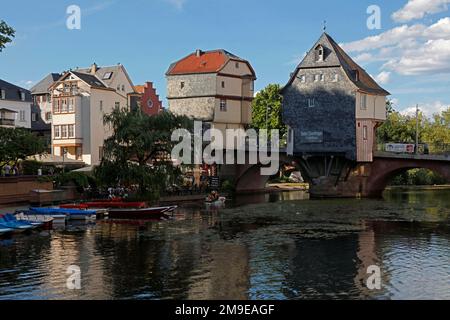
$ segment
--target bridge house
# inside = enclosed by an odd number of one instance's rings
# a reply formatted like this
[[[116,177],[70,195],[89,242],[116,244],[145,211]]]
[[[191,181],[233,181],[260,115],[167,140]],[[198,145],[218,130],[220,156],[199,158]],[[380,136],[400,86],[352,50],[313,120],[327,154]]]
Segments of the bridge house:
[[[328,34],[324,33],[291,75],[289,82],[283,89],[283,120],[289,126],[288,149],[289,154],[298,156],[307,155],[327,155],[342,156],[351,161],[364,162],[372,162],[374,149],[376,143],[375,130],[386,118],[386,97],[390,94],[378,85],[365,70],[352,60],[336,42]]]

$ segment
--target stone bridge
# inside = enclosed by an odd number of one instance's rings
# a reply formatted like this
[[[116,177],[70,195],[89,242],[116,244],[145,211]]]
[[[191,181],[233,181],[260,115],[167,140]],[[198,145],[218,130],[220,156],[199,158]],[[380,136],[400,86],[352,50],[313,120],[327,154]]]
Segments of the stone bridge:
[[[310,185],[310,193],[312,197],[319,198],[360,197],[380,197],[391,179],[398,174],[411,169],[422,168],[428,169],[438,174],[450,182],[450,155],[411,155],[376,152],[372,163],[355,163],[338,156],[323,156],[293,157],[287,156],[285,151],[279,151],[280,164],[295,164],[303,176]],[[251,192],[264,189],[270,177],[261,175],[261,165],[247,165],[224,166],[224,176],[232,177],[235,182],[237,192]]]

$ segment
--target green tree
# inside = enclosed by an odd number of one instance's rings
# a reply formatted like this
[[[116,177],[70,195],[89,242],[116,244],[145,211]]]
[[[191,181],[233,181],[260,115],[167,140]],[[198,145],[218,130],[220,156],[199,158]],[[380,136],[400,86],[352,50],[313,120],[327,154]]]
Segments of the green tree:
[[[156,200],[169,184],[175,180],[179,173],[174,167],[170,158],[170,154],[175,144],[171,139],[172,132],[176,129],[185,128],[189,130],[192,126],[192,121],[184,117],[179,117],[167,112],[150,117],[139,110],[131,112],[125,110],[115,109],[112,113],[104,117],[104,121],[113,131],[113,135],[104,142],[104,156],[100,166],[95,169],[95,175],[101,185],[106,186],[120,185],[125,186],[138,186],[140,196],[144,196],[152,200]]]
[[[0,127],[0,170],[7,164],[12,164],[16,165],[20,161],[26,160],[29,156],[38,155],[45,153],[46,147],[45,141],[31,133],[29,130],[21,128],[4,128]]]
[[[5,48],[6,44],[12,42],[12,38],[14,38],[15,34],[15,30],[9,26],[2,20],[0,20],[0,52]]]
[[[252,127],[256,129],[267,129],[269,130],[276,129],[280,130],[280,138],[285,137],[287,130],[286,126],[282,123],[282,98],[280,85],[276,84],[270,84],[257,94],[252,104]]]

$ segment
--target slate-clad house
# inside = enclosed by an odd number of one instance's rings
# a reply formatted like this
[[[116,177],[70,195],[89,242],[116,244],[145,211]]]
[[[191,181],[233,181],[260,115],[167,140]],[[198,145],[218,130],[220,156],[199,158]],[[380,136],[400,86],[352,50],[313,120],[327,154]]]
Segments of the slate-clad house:
[[[283,121],[289,126],[288,153],[299,156],[341,156],[350,161],[369,162],[373,161],[373,153],[375,142],[375,130],[386,118],[386,97],[390,94],[378,85],[360,66],[356,64],[328,34],[324,33],[292,74],[288,83],[282,90],[283,98]]]

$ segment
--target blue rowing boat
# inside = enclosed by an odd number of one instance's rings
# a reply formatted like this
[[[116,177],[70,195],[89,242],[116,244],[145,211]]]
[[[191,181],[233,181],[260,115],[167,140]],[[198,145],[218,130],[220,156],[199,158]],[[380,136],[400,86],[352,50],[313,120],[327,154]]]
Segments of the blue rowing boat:
[[[29,209],[31,210],[30,211],[37,215],[47,215],[51,216],[58,215],[64,215],[68,216],[71,220],[85,220],[93,216],[96,216],[97,212],[98,211],[92,210],[83,210],[75,209],[53,208],[37,208],[33,207]]]
[[[29,223],[23,223],[16,220],[11,220],[7,217],[6,219],[4,215],[0,215],[0,229],[11,229],[13,233],[18,233],[31,230],[35,228],[36,227],[32,225]]]

